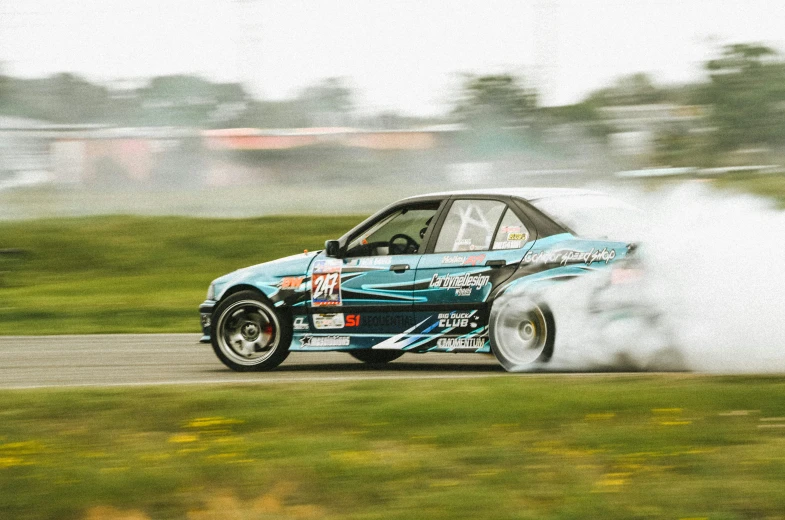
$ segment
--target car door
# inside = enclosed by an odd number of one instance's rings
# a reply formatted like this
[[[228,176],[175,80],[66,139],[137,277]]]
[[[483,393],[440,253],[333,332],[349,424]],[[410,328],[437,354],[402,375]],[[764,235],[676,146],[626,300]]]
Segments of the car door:
[[[531,225],[517,207],[513,207],[504,200],[487,198],[454,198],[446,211],[431,248],[421,258],[417,268],[414,298],[414,321],[423,327],[424,334],[420,341],[412,344],[411,348],[419,350],[464,351],[484,351],[489,349],[487,337],[488,298],[492,291],[512,275],[535,239]]]
[[[378,345],[391,337],[404,332],[413,325],[413,287],[417,265],[430,235],[429,230],[435,220],[441,201],[400,205],[380,216],[349,237],[340,258],[328,258],[323,254],[313,262],[310,269],[311,289],[309,308],[314,339],[309,340],[311,345],[329,348],[342,347],[359,348]],[[328,339],[318,339],[321,335]]]

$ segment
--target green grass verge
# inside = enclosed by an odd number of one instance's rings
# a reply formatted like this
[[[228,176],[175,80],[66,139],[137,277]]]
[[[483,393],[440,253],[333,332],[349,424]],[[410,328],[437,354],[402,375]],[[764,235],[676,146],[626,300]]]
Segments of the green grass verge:
[[[714,181],[714,185],[721,188],[743,193],[750,193],[774,199],[780,208],[785,208],[785,173],[778,174],[757,175],[753,174],[735,174],[719,177]]]
[[[311,249],[322,249],[325,239],[336,238],[360,221],[363,217],[269,217],[254,219],[197,219],[193,218],[112,216],[0,223],[0,249],[16,248],[25,251],[21,256],[0,256],[0,334],[55,334],[143,332],[199,332],[198,308],[212,279],[239,268]]]
[[[133,389],[0,391],[0,517],[19,520],[58,519],[180,519],[355,518],[359,519],[554,518],[562,519],[699,518],[725,519],[780,518],[785,508],[785,383],[782,378],[670,376],[604,377],[515,376],[457,380],[414,380]]]
[[[707,182],[722,193],[727,192],[739,194],[749,194],[756,195],[770,199],[780,208],[785,208],[785,172],[768,174],[748,173],[734,173],[713,177],[702,177],[696,178],[687,176],[637,179],[632,183],[649,190],[667,189],[677,187],[686,183],[698,181]]]

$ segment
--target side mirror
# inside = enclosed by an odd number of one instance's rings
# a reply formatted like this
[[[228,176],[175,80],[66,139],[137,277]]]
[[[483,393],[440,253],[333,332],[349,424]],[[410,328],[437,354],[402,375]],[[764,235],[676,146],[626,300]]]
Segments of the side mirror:
[[[327,257],[340,258],[340,242],[337,240],[327,240],[325,243],[325,252]]]

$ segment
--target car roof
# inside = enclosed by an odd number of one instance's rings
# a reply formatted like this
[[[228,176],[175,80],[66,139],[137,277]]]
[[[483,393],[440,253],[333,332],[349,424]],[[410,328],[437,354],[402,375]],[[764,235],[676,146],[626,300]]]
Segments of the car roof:
[[[345,240],[355,230],[362,227],[371,222],[379,216],[402,204],[410,203],[427,202],[444,199],[451,196],[496,196],[517,198],[527,201],[534,201],[549,198],[567,196],[602,195],[601,192],[583,189],[569,188],[520,188],[513,188],[479,189],[445,191],[422,194],[401,199],[382,208],[343,235],[340,240]],[[554,222],[551,217],[545,216],[552,226],[560,226]]]
[[[459,190],[429,193],[410,197],[402,200],[414,200],[434,198],[441,198],[449,196],[497,195],[522,199],[529,201],[537,200],[547,198],[567,196],[598,195],[602,193],[590,190],[571,188],[497,188],[495,189],[483,189]]]

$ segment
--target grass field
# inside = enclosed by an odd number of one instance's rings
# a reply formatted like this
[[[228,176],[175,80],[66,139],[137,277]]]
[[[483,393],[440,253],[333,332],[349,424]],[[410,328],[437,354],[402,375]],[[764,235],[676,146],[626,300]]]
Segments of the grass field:
[[[781,378],[669,376],[514,376],[456,380],[402,380],[396,381],[98,390],[33,390],[0,392],[0,518],[27,520],[41,519],[140,520],[152,519],[231,520],[346,518],[369,519],[543,518],[574,519],[738,519],[783,518],[785,507],[785,381]]]
[[[298,383],[222,386],[0,391],[0,520],[81,520],[450,519],[781,519],[785,519],[785,379],[778,377],[700,377],[688,375],[612,376],[511,376],[473,379]],[[0,334],[38,334],[199,331],[197,309],[212,278],[237,268],[322,246],[325,239],[338,237],[363,217],[272,217],[236,220],[115,216],[0,223],[0,249],[19,249],[20,255],[0,255]],[[780,178],[723,180],[721,186],[764,194],[785,202],[785,185]]]
[[[714,181],[714,186],[742,193],[750,193],[770,198],[776,201],[780,208],[785,208],[785,172],[780,174],[758,175],[751,175],[737,174],[720,177]]]
[[[197,219],[193,218],[113,216],[12,222],[0,222],[0,249],[20,249],[22,254],[0,256],[0,334],[48,334],[150,332],[199,332],[198,308],[212,279],[239,268],[311,249],[321,249],[326,239],[337,238],[361,220],[363,216],[269,217],[254,219]]]

